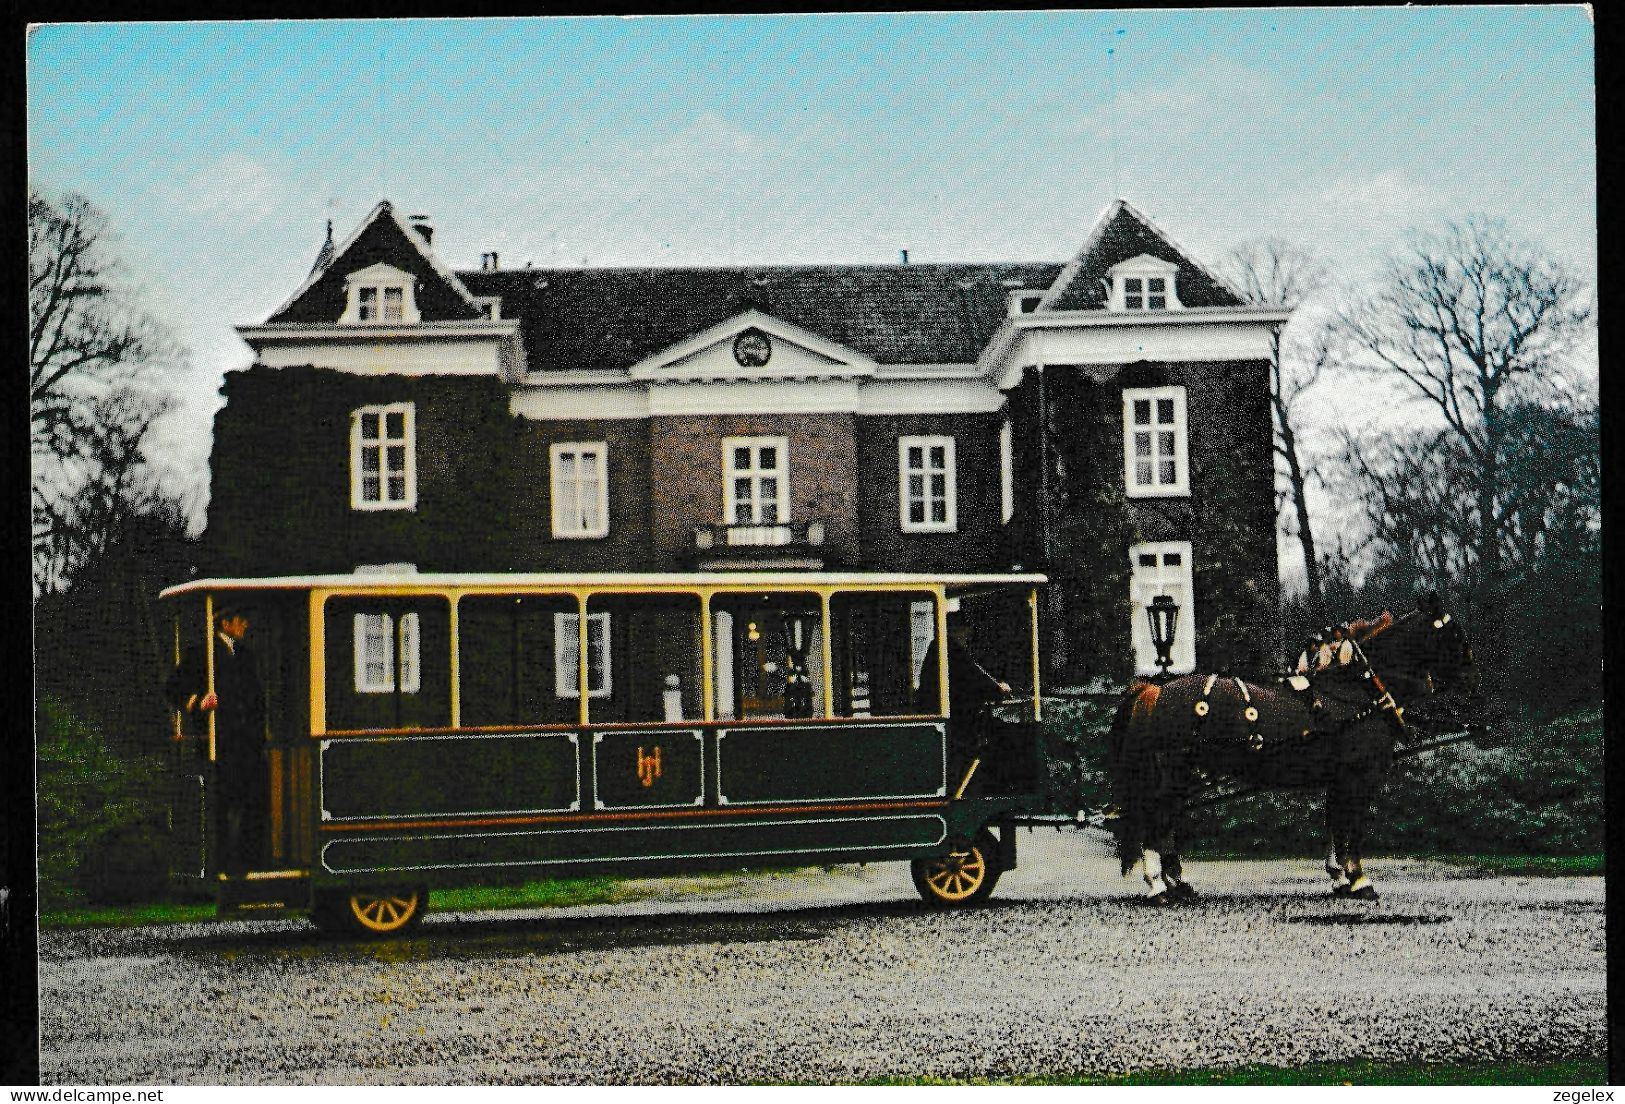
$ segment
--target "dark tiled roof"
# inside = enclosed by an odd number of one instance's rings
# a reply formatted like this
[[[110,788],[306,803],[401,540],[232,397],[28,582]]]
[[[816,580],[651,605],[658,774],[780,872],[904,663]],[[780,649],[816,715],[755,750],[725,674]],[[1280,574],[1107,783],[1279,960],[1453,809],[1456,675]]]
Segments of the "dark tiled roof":
[[[1020,287],[1046,290],[1063,267],[1054,263],[760,266],[728,268],[533,269],[459,272],[458,276],[475,296],[501,296],[503,317],[520,319],[530,370],[623,369],[752,307],[885,363],[965,363],[975,361],[1006,314],[1007,280]]]
[[[333,323],[343,314],[346,304],[344,276],[381,261],[418,277],[416,300],[421,317],[426,321],[461,320],[479,317],[478,313],[438,272],[418,248],[406,238],[406,233],[386,209],[381,217],[374,218],[326,271],[288,307],[269,318],[267,322]]]
[[[1110,268],[1121,261],[1143,254],[1148,254],[1177,265],[1176,286],[1179,302],[1186,307],[1240,306],[1243,302],[1208,275],[1124,204],[1102,229],[1097,240],[1083,257],[1075,274],[1050,310],[1105,309],[1107,296],[1101,282]]]

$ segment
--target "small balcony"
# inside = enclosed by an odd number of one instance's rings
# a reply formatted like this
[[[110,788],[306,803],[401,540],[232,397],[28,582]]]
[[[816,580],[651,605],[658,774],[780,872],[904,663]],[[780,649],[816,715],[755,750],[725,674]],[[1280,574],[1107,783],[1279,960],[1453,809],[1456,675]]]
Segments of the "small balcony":
[[[824,547],[827,526],[820,520],[772,523],[732,524],[713,524],[694,526],[694,568],[701,570],[754,569],[819,570],[825,566]]]

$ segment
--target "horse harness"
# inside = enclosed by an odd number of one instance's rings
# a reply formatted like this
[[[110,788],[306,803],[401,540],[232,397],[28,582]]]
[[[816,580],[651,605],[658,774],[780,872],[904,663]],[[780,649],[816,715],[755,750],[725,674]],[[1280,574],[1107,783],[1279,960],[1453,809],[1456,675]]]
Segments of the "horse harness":
[[[1343,664],[1359,663],[1361,680],[1371,685],[1371,697],[1366,705],[1340,722],[1334,732],[1354,726],[1380,713],[1386,713],[1399,738],[1403,739],[1408,731],[1403,716],[1403,707],[1399,706],[1380,678],[1354,636],[1350,635],[1340,641],[1339,652],[1343,654]],[[1246,738],[1249,751],[1262,752],[1266,741],[1258,727],[1259,711],[1253,703],[1246,683],[1241,678],[1231,677],[1243,704],[1242,717],[1246,725]],[[1210,699],[1221,676],[1211,673],[1204,683],[1201,693],[1193,707],[1192,740],[1199,741],[1207,718],[1212,710]],[[1296,675],[1286,681],[1303,696],[1307,692],[1310,710],[1317,713],[1325,707],[1307,677]],[[1308,737],[1313,728],[1303,730],[1302,736]]]
[[[1250,750],[1263,751],[1264,737],[1257,727],[1259,716],[1258,708],[1252,704],[1250,693],[1244,681],[1236,676],[1229,679],[1235,686],[1245,707],[1242,714],[1247,727],[1247,744]],[[1192,733],[1193,742],[1199,740],[1205,721],[1211,710],[1209,699],[1220,675],[1211,673],[1204,683],[1201,694],[1193,707],[1194,717]]]

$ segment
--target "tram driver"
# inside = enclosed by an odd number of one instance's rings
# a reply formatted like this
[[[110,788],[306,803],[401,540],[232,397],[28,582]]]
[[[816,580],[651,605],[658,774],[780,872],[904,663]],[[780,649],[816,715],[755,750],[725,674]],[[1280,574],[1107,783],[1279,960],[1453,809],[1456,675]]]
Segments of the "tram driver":
[[[947,664],[949,684],[949,718],[951,741],[965,760],[985,756],[996,722],[989,709],[1011,695],[1011,686],[989,673],[977,660],[969,648],[974,635],[970,622],[950,608],[947,623]],[[939,706],[939,691],[936,677],[938,642],[934,638],[927,649],[921,666],[920,685],[916,706],[922,713],[935,713]]]
[[[189,716],[215,716],[215,773],[211,797],[216,809],[216,829],[222,845],[221,862],[228,875],[238,876],[261,864],[264,848],[263,833],[266,820],[267,773],[265,749],[266,702],[254,658],[244,641],[250,623],[244,609],[224,603],[215,614],[213,692],[209,689],[208,658],[203,647],[188,650],[167,681],[165,692],[171,707]]]

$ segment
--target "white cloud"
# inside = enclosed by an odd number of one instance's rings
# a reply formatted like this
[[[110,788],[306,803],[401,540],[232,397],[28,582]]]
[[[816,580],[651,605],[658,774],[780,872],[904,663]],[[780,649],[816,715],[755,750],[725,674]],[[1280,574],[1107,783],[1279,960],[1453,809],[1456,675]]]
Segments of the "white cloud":
[[[1352,225],[1370,225],[1374,223],[1402,224],[1418,213],[1427,214],[1443,208],[1445,196],[1437,187],[1416,180],[1400,170],[1392,168],[1373,173],[1359,173],[1336,179],[1320,193],[1319,198],[1327,213],[1339,221]]]
[[[636,158],[652,162],[671,164],[726,164],[742,158],[756,162],[768,154],[773,143],[760,135],[751,132],[714,112],[703,112],[685,128],[663,141],[636,151]]]
[[[175,196],[179,204],[196,215],[207,217],[228,217],[260,211],[281,201],[287,193],[287,185],[258,160],[239,153],[227,153],[201,166],[185,183]]]
[[[1219,139],[1234,148],[1240,135],[1264,135],[1273,131],[1290,96],[1273,74],[1213,56],[1192,65],[1171,84],[1146,86],[1135,84],[1131,76],[1118,76],[1119,89],[1109,98],[1103,98],[1099,109],[1078,120],[1073,131],[1104,143],[1116,136],[1123,152],[1149,147],[1161,151],[1177,151],[1191,144],[1205,146]]]

